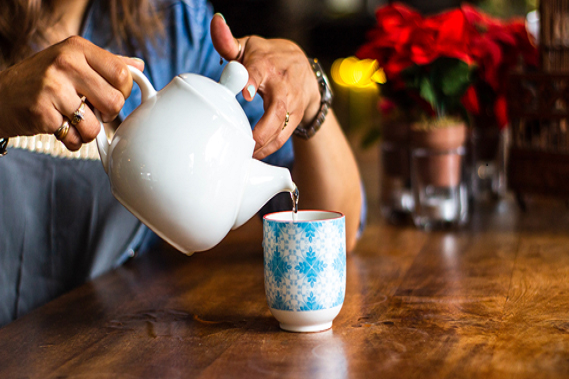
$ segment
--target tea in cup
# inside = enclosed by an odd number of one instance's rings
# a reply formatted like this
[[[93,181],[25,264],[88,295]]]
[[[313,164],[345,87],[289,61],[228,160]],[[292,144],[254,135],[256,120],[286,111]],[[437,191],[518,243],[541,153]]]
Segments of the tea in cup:
[[[346,274],[346,255],[345,218],[343,214],[337,212],[304,210],[296,212],[279,212],[266,215],[263,220],[263,232],[264,268],[265,290],[270,310],[274,317],[279,321],[281,329],[294,332],[316,332],[330,329],[333,321],[342,308],[345,294]]]

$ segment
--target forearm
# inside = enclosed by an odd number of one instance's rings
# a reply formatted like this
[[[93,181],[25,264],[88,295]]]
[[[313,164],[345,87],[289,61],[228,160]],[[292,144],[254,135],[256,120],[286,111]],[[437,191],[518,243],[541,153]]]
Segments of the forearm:
[[[343,213],[346,218],[346,230],[347,250],[350,251],[355,247],[357,231],[359,227],[362,202],[360,183],[360,176],[356,161],[348,142],[334,114],[331,110],[320,130],[309,141],[294,136],[295,163],[292,174],[300,192],[299,208],[304,209],[317,209],[338,211]]]

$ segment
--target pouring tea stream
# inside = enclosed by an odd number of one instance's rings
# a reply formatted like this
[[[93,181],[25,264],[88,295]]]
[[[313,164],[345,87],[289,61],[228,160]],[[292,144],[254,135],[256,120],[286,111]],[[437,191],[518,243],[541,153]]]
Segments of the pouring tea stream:
[[[218,83],[204,76],[188,73],[177,76],[163,89],[157,92],[144,74],[134,67],[128,67],[134,79],[141,89],[141,104],[121,124],[109,143],[99,113],[95,112],[101,125],[97,143],[102,164],[109,177],[112,193],[130,212],[165,240],[181,251],[187,254],[212,248],[222,240],[231,229],[238,228],[256,214],[263,205],[279,192],[293,192],[297,190],[288,169],[269,165],[252,158],[255,144],[248,119],[235,97],[244,87],[248,79],[248,72],[239,62],[233,61],[227,64]]]

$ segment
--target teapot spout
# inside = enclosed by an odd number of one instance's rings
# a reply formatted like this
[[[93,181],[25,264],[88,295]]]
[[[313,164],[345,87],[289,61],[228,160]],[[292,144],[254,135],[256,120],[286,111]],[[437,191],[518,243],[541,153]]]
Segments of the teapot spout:
[[[249,174],[245,184],[240,206],[232,229],[238,228],[254,216],[261,208],[266,203],[278,193],[287,191],[291,192],[295,190],[296,186],[292,180],[289,169],[275,166],[264,163],[255,159],[251,159],[250,163]]]

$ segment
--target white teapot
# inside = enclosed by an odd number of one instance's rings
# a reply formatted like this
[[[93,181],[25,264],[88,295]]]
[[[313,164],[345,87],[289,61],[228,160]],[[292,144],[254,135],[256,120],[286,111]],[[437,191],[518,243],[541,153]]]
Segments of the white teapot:
[[[292,180],[288,169],[268,165],[252,158],[255,144],[248,119],[235,97],[247,83],[248,73],[243,64],[233,61],[224,69],[219,84],[206,77],[194,74],[183,74],[176,77],[163,89],[157,93],[145,76],[135,68],[129,66],[132,76],[141,89],[142,103],[122,123],[109,143],[102,122],[97,144],[103,166],[109,177],[113,195],[135,216],[173,246],[187,254],[211,248],[220,242],[230,230],[239,227],[252,217],[269,200],[279,192],[294,191],[296,187]]]

